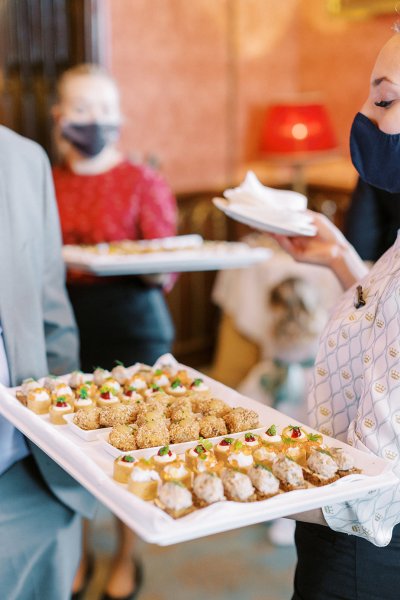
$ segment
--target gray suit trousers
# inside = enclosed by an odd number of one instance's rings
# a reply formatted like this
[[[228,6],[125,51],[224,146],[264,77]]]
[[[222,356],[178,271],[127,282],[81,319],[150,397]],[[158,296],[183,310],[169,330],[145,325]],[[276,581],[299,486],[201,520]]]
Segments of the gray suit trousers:
[[[68,600],[80,556],[81,528],[81,520],[79,515],[57,500],[48,489],[37,468],[34,459],[30,456],[14,465],[0,477],[0,598],[6,600]]]

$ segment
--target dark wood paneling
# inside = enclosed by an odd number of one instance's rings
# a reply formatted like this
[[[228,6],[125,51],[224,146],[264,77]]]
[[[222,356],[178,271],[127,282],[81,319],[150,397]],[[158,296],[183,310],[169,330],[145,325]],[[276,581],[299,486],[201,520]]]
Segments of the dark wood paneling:
[[[55,86],[58,75],[67,68],[81,62],[101,62],[104,43],[100,44],[100,37],[104,38],[102,32],[103,4],[102,0],[0,0],[0,66],[3,82],[3,89],[0,98],[0,119],[3,124],[20,133],[40,143],[52,157],[54,153],[51,135],[51,108],[55,100]]]

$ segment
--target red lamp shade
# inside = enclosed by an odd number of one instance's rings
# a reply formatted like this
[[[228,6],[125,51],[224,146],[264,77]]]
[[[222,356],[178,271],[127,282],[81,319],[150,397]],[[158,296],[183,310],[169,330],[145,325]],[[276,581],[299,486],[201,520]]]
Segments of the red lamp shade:
[[[289,154],[305,154],[315,152],[331,150],[337,147],[337,143],[331,123],[325,107],[320,104],[277,104],[270,107],[267,112],[261,139],[261,149],[263,153],[280,155]]]

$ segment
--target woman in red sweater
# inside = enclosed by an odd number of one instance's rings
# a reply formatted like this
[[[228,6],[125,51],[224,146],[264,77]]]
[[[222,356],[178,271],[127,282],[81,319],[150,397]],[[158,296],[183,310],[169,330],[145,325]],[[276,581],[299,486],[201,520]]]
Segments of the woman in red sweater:
[[[134,164],[123,155],[116,146],[121,122],[121,116],[118,91],[114,82],[106,72],[94,65],[80,65],[65,72],[59,81],[58,102],[54,109],[55,135],[62,163],[53,170],[56,194],[60,215],[64,244],[92,244],[127,239],[133,240],[165,237],[176,234],[176,203],[169,187],[160,175],[148,167]],[[164,289],[171,286],[171,275],[108,277],[94,277],[70,271],[68,275],[68,290],[80,331],[82,371],[91,372],[96,365],[110,370],[118,359],[128,366],[138,361],[151,364],[163,353],[170,351],[173,335],[173,327],[164,296]],[[119,546],[110,575],[103,600],[114,598],[134,599],[138,590],[138,574],[132,567],[133,533],[119,522]],[[85,552],[81,568],[77,576],[76,589],[82,587],[82,575],[87,569]]]

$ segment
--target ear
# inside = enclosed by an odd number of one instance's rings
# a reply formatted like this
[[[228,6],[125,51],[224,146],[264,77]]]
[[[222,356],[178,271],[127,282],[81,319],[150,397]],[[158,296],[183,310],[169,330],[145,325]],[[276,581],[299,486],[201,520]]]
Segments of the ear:
[[[62,114],[61,108],[59,104],[55,104],[51,109],[51,115],[55,124],[58,124],[61,118]]]

